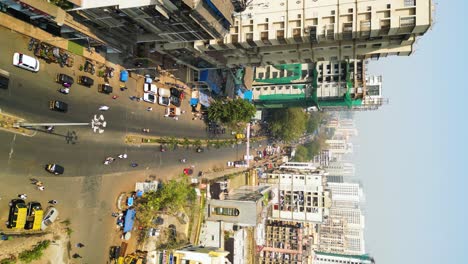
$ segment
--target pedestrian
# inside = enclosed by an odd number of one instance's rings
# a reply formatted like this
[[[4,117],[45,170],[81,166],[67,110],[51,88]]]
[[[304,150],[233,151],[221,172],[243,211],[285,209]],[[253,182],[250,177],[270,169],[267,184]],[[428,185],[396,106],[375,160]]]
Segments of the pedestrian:
[[[79,248],[81,248],[85,246],[85,245],[81,243],[77,243],[76,246]]]
[[[55,205],[59,202],[56,200],[51,200],[47,202],[50,204],[51,204]]]
[[[45,190],[45,188],[42,184],[41,186],[38,186],[38,190],[43,191]]]
[[[151,107],[147,107],[147,111],[152,111],[154,109]]]
[[[115,95],[111,97],[113,98],[111,99],[116,99],[120,96],[117,95]]]
[[[181,113],[184,114],[187,112],[184,110],[182,110]]]

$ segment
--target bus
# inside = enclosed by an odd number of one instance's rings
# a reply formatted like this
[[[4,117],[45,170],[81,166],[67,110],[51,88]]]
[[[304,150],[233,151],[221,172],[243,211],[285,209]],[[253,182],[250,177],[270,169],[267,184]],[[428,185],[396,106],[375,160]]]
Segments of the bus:
[[[10,211],[7,226],[10,228],[19,229],[23,229],[26,223],[27,213],[27,208],[25,203],[24,200],[20,199],[15,199],[10,202]]]

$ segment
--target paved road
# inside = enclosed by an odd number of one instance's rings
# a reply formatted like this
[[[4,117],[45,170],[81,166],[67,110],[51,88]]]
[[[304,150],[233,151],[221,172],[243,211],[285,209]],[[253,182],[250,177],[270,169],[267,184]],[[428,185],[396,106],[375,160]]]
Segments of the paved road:
[[[104,134],[94,134],[89,127],[58,127],[53,135],[39,131],[32,138],[0,131],[0,168],[0,216],[2,220],[6,218],[8,200],[15,197],[19,193],[28,193],[30,198],[44,203],[50,199],[58,199],[62,202],[58,205],[62,218],[72,218],[73,228],[77,228],[71,240],[84,242],[87,246],[81,252],[92,263],[105,263],[107,248],[106,240],[112,235],[113,218],[109,217],[114,208],[114,203],[117,193],[124,188],[129,189],[128,178],[133,176],[132,181],[154,175],[163,178],[169,178],[179,174],[184,166],[177,161],[184,156],[198,168],[204,170],[212,166],[221,164],[244,154],[235,151],[231,148],[207,151],[201,154],[191,150],[180,149],[161,153],[157,147],[124,145],[123,137],[127,132],[138,132],[143,128],[149,128],[153,134],[181,137],[206,137],[205,129],[200,122],[187,122],[165,119],[162,115],[162,107],[154,106],[155,110],[151,112],[145,110],[148,104],[129,101],[130,91],[116,91],[121,97],[114,101],[110,96],[97,93],[97,86],[88,89],[75,83],[69,95],[64,95],[57,92],[60,86],[53,81],[59,71],[75,77],[81,73],[67,68],[61,69],[57,64],[47,64],[42,61],[40,73],[33,73],[11,66],[12,54],[16,51],[31,54],[27,49],[27,38],[0,28],[0,68],[11,73],[10,88],[5,90],[0,89],[0,109],[24,118],[29,122],[89,122],[100,105],[107,105],[112,108],[104,114],[108,125]],[[51,162],[61,163],[66,169],[65,175],[58,177],[49,175],[43,168],[45,164]],[[63,100],[71,106],[68,114],[48,110],[48,102],[52,99]],[[28,182],[29,177],[39,178],[47,183],[45,192],[36,191]],[[118,160],[109,166],[101,164],[106,156],[128,153],[128,160]],[[67,134],[72,132],[76,133],[77,138],[67,142]],[[128,165],[134,160],[140,165],[135,169]]]

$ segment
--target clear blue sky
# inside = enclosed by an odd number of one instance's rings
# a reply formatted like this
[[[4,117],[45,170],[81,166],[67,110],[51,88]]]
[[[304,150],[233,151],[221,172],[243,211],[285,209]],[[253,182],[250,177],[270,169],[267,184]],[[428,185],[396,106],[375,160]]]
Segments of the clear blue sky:
[[[377,111],[358,113],[354,116],[360,132],[354,157],[357,165],[357,174],[362,180],[366,197],[366,247],[378,264],[422,263],[426,264],[455,263],[467,263],[465,255],[468,251],[468,174],[465,167],[468,163],[468,156],[465,152],[468,148],[468,85],[464,77],[468,77],[468,36],[468,0],[453,0],[449,1],[436,1],[435,23],[431,31],[421,38],[416,45],[416,53],[409,57],[389,57],[370,62],[370,73],[382,73],[384,83],[383,94],[390,99],[390,103]]]

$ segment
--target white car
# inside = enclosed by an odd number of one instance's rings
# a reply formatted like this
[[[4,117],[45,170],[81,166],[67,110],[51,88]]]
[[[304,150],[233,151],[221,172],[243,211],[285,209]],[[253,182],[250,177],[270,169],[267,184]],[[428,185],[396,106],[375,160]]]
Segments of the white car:
[[[41,226],[41,230],[44,230],[49,226],[57,219],[58,215],[59,214],[57,209],[54,207],[50,206],[45,213]]]
[[[24,54],[18,53],[14,53],[13,60],[13,65],[33,72],[38,72],[40,67],[40,64],[38,60],[34,58]]]
[[[163,88],[159,88],[158,93],[159,96],[166,97],[170,97],[171,95],[170,90],[168,89]]]
[[[170,104],[170,98],[168,97],[159,96],[158,99],[158,104],[164,106],[169,106]]]
[[[146,93],[150,93],[157,94],[158,92],[158,87],[156,85],[148,83],[145,83],[144,86],[144,92]]]
[[[149,93],[145,92],[143,96],[143,100],[147,102],[155,104],[157,100],[157,96],[155,94],[151,93]]]

